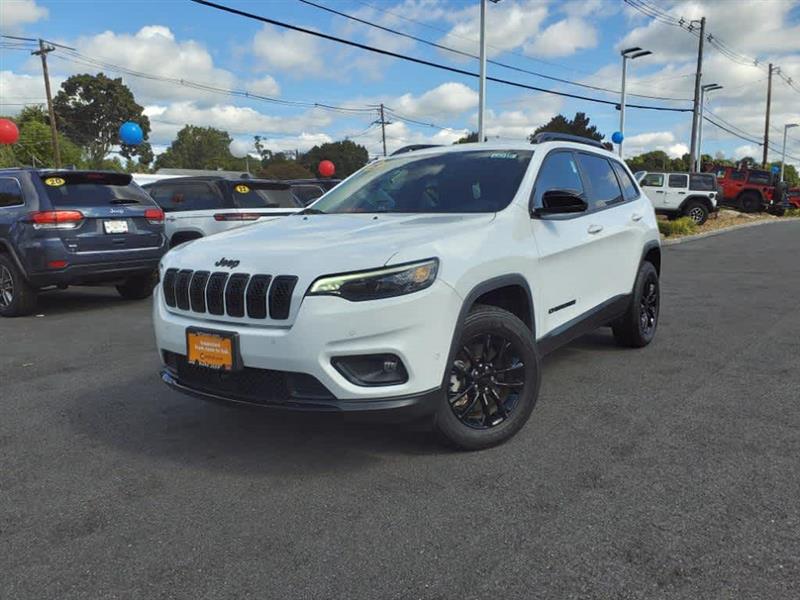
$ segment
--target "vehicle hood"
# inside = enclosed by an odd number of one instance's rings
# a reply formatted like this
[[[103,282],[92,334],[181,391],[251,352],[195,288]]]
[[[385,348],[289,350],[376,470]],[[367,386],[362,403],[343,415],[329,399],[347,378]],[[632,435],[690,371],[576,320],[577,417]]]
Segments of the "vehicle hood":
[[[448,239],[482,231],[495,217],[495,213],[449,215],[443,214],[359,214],[297,215],[235,229],[188,243],[169,252],[164,259],[164,266],[168,268],[255,273],[296,275],[301,279],[312,280],[320,275],[366,269],[382,266],[401,250],[406,258],[410,249],[419,248],[419,259],[435,256],[436,246]],[[234,267],[216,266],[222,258],[239,263]]]

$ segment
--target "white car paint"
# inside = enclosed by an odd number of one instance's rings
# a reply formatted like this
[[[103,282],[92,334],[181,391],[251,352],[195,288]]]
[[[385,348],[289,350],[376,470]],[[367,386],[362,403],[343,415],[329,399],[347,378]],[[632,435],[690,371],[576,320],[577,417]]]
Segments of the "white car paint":
[[[415,151],[412,158],[470,150],[535,151],[522,181],[510,205],[496,213],[466,214],[415,214],[365,213],[296,215],[205,238],[171,251],[161,262],[162,277],[167,269],[218,271],[221,258],[240,261],[230,272],[297,275],[288,319],[280,320],[208,315],[167,306],[160,288],[153,303],[157,349],[186,355],[186,327],[216,328],[238,334],[244,366],[298,372],[313,375],[339,399],[366,400],[419,394],[440,387],[462,305],[473,289],[484,282],[513,273],[523,276],[533,294],[536,340],[540,340],[564,324],[617,297],[631,294],[644,248],[660,243],[653,205],[644,193],[619,205],[566,218],[530,218],[529,201],[539,168],[550,151],[560,149],[592,153],[617,162],[617,156],[599,148],[571,142],[547,142],[539,144],[469,144]],[[438,257],[439,267],[435,283],[422,291],[385,299],[353,302],[338,297],[305,295],[314,281],[320,277],[424,260]],[[366,387],[352,384],[331,366],[331,357],[344,354],[371,354],[386,352],[398,354],[406,366],[410,377],[404,384]],[[410,160],[408,154],[383,160]],[[561,311],[551,309],[575,301]]]

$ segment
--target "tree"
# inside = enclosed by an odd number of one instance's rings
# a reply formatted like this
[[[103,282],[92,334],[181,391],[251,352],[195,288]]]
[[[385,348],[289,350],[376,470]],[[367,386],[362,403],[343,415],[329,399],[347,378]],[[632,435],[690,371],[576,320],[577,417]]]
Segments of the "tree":
[[[667,154],[659,149],[626,159],[625,161],[633,172],[642,171],[666,171],[671,170],[671,160]]]
[[[31,166],[55,167],[49,118],[46,112],[40,106],[31,106],[23,108],[14,120],[20,130],[20,137],[17,143],[10,146],[3,146],[0,152],[0,167]],[[66,166],[71,165],[78,166],[82,164],[81,155],[81,149],[66,138],[62,133],[58,134],[62,164]]]
[[[313,178],[315,174],[296,161],[287,159],[283,161],[273,162],[258,172],[259,176],[269,179],[277,179],[281,180]]]
[[[473,131],[454,142],[454,144],[474,143],[478,141],[478,132]]]
[[[309,171],[316,172],[319,163],[323,160],[329,160],[334,163],[336,170],[336,175],[343,178],[348,176],[365,165],[368,161],[368,152],[366,148],[349,140],[344,140],[313,147],[301,157],[300,162]]]
[[[150,121],[143,113],[143,107],[136,103],[134,96],[128,87],[124,85],[121,78],[112,79],[99,72],[96,76],[85,74],[71,76],[62,85],[53,102],[59,128],[66,136],[83,148],[86,159],[86,166],[93,168],[100,165],[114,145],[119,144],[118,135],[119,128],[125,121],[133,121],[139,124],[146,140],[150,130]],[[133,146],[121,145],[120,154],[127,159],[137,155],[152,155],[149,145]]]
[[[568,119],[563,115],[559,114],[554,117],[546,124],[537,128],[529,138],[532,144],[535,135],[542,132],[550,132],[563,133],[590,138],[601,142],[605,136],[597,130],[596,126],[590,124],[590,119],[582,112],[576,112],[575,116],[572,120]]]
[[[179,132],[169,147],[156,159],[155,168],[162,168],[207,169],[245,170],[245,160],[234,157],[230,152],[229,147],[232,140],[229,134],[225,131],[209,127],[186,125]]]

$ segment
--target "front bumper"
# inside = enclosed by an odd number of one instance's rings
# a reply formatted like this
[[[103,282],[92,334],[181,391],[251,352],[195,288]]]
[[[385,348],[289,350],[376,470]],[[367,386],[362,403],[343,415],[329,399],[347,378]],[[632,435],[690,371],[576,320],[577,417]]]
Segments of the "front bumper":
[[[438,280],[430,288],[410,295],[367,302],[350,302],[340,298],[325,296],[305,297],[291,326],[257,326],[250,323],[235,323],[223,318],[211,319],[206,315],[179,314],[169,311],[158,288],[154,302],[154,322],[157,345],[163,361],[168,353],[186,356],[186,328],[194,327],[238,333],[240,357],[245,368],[314,377],[331,395],[324,402],[323,410],[367,411],[396,408],[419,403],[408,399],[424,397],[441,388],[451,343],[462,301],[451,287]],[[361,386],[348,381],[330,362],[335,356],[391,353],[399,357],[408,372],[408,380],[402,384]],[[206,396],[208,392],[180,381],[176,370],[167,371],[168,383],[177,389]],[[301,408],[294,398],[287,398],[281,405],[287,408]],[[212,390],[210,396],[220,395],[225,399],[238,401],[234,393],[218,394]],[[303,405],[318,409],[317,403],[304,401]]]

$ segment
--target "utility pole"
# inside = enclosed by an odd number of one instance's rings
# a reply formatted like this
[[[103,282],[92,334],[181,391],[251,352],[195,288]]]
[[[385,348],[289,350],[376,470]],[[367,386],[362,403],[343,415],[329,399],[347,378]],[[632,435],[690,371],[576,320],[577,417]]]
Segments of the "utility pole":
[[[39,38],[39,51],[33,51],[31,55],[37,55],[41,58],[45,88],[51,129],[52,144],[55,166],[57,168],[61,168],[61,161],[56,122],[52,99],[50,83],[46,55],[56,49],[54,46],[46,45],[44,40]]]
[[[693,106],[693,112],[690,153],[690,171],[695,168],[697,153],[697,137],[699,118],[700,99],[702,71],[703,48],[705,37],[705,29],[706,17],[700,18],[700,31],[698,49],[698,53]]]
[[[483,142],[485,138],[485,118],[486,96],[486,16],[487,0],[480,0],[480,50],[479,89],[478,133],[478,142]]]
[[[768,84],[767,95],[766,114],[764,140],[762,163],[763,168],[767,168],[768,152],[770,119],[771,103],[772,81],[773,72],[775,69],[770,62],[769,67]]]
[[[386,157],[387,155],[386,142],[385,127],[387,123],[385,119],[384,110],[384,105],[382,102],[380,105],[380,121],[382,132],[382,136],[383,156]]]

